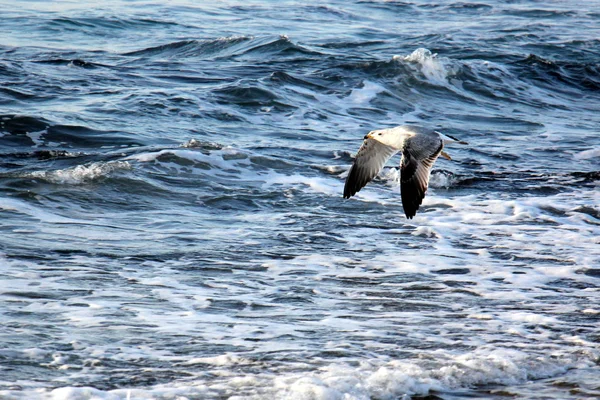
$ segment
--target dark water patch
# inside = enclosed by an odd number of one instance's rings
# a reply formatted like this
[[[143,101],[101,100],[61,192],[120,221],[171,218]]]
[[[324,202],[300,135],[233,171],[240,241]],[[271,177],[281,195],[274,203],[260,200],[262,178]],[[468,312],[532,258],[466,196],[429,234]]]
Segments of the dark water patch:
[[[349,115],[354,116],[361,119],[365,119],[370,121],[374,118],[380,118],[386,115],[386,112],[378,108],[355,107],[351,107],[346,110]]]
[[[387,42],[382,40],[374,40],[370,41],[355,41],[357,42],[340,41],[324,43],[317,46],[326,49],[345,49],[347,50],[361,48],[371,48],[373,47],[387,44]]]
[[[282,56],[307,55],[317,56],[322,54],[317,51],[310,49],[301,45],[293,43],[287,36],[280,36],[279,38],[274,40],[269,37],[260,39],[256,39],[253,42],[253,46],[246,50],[243,54],[245,56],[271,56],[278,55]]]
[[[452,182],[451,187],[484,187],[491,191],[503,191],[508,190],[515,193],[522,193],[555,194],[565,192],[570,192],[578,188],[593,185],[593,181],[578,178],[582,173],[542,173],[535,171],[524,171],[512,172],[481,170],[470,176],[466,174],[452,174]],[[549,214],[558,213],[556,216],[564,216],[566,211],[548,209]],[[580,211],[585,213],[590,210],[584,209],[572,211]]]
[[[230,77],[217,77],[201,75],[182,75],[181,71],[177,71],[172,73],[166,74],[153,74],[152,77],[158,79],[167,81],[176,82],[187,84],[211,84],[218,83],[231,82],[236,78]]]
[[[278,97],[272,92],[266,89],[248,86],[235,85],[214,90],[213,91],[217,96],[221,102],[232,103],[242,105],[271,105]]]
[[[356,20],[361,18],[355,14],[343,9],[339,8],[335,8],[331,6],[320,5],[318,6],[306,6],[302,9],[306,12],[310,14],[319,14],[324,16],[327,18],[335,18],[341,20]]]
[[[168,59],[204,58],[207,57],[243,57],[272,56],[279,55],[287,56],[296,54],[309,55],[318,55],[319,53],[315,51],[293,43],[287,37],[283,36],[276,39],[269,37],[254,38],[249,36],[237,36],[235,37],[225,37],[212,40],[185,40],[125,53],[122,55],[133,57],[158,57]]]
[[[600,221],[600,210],[592,207],[586,206],[580,206],[582,207],[578,207],[573,210],[575,212],[586,214],[594,218],[599,221]]]
[[[440,275],[465,275],[470,273],[470,269],[468,268],[451,268],[449,269],[443,269],[432,271],[432,273]]]
[[[587,184],[590,183],[594,183],[600,181],[600,171],[592,171],[590,172],[575,172],[568,174],[571,176],[577,179],[577,183]]]
[[[563,11],[547,9],[518,9],[510,8],[501,12],[502,14],[507,15],[524,18],[533,19],[548,19],[565,18],[569,18],[577,16],[577,12],[573,11]]]
[[[522,158],[522,156],[516,153],[510,153],[495,151],[491,151],[475,149],[470,149],[471,152],[477,154],[500,160],[516,161]]]
[[[50,122],[42,118],[23,116],[0,117],[0,133],[4,132],[8,134],[2,138],[2,145],[29,147],[33,145],[58,145],[70,148],[98,148],[104,146],[125,146],[142,145],[139,141],[127,133],[123,132],[97,130],[81,126],[69,125],[54,125]],[[40,153],[34,156],[39,157],[46,155],[53,158],[52,152]],[[35,140],[33,135],[38,136]]]
[[[14,291],[16,292],[9,291],[3,292],[2,296],[7,296],[15,298],[29,299],[34,300],[41,299],[66,300],[74,296],[80,296],[89,295],[93,293],[93,291],[89,290],[73,289],[75,290],[68,290],[42,291],[38,290],[34,291]]]
[[[72,148],[98,148],[104,146],[139,146],[143,143],[133,137],[135,136],[124,132],[94,130],[83,126],[69,125],[54,125],[49,127],[43,137],[44,141],[49,142],[57,142],[65,146]]]
[[[307,88],[313,90],[323,92],[327,92],[331,90],[324,84],[314,82],[314,79],[309,78],[305,77],[301,78],[296,77],[291,74],[284,71],[274,71],[269,78],[272,82],[285,84],[297,86]]]
[[[103,64],[91,62],[80,59],[64,59],[58,58],[56,59],[34,60],[33,63],[52,65],[72,66],[87,69],[92,69],[100,67],[109,67]]]
[[[292,163],[288,160],[284,159],[280,157],[253,156],[249,160],[255,166],[261,167],[261,169],[268,170],[294,170],[298,168],[298,164]]]
[[[439,3],[427,3],[419,4],[417,7],[422,10],[429,12],[449,12],[453,14],[476,14],[480,15],[488,13],[493,10],[494,7],[490,5],[481,3],[461,2],[453,2],[449,4]]]
[[[155,26],[153,25],[164,26],[177,26],[181,25],[177,22],[173,21],[169,21],[161,19],[153,18],[134,18],[130,20],[128,20],[128,22],[132,22],[133,24],[150,25]]]
[[[454,119],[472,124],[482,125],[492,127],[510,127],[510,129],[504,128],[502,132],[503,135],[513,135],[517,137],[521,136],[523,131],[532,132],[538,131],[544,127],[544,124],[515,117],[495,115],[478,115],[468,114],[464,115],[448,114]]]
[[[0,77],[7,78],[19,78],[23,77],[24,69],[21,61],[9,60],[0,60]],[[3,57],[8,57],[12,58],[10,54],[3,54]]]
[[[415,111],[415,106],[401,96],[392,93],[387,91],[385,91],[377,94],[377,95],[374,99],[370,101],[370,104],[377,108],[376,110],[368,109],[370,111],[366,115],[367,118],[372,118],[376,115],[369,115],[376,111],[376,114],[385,115],[384,110],[395,113],[409,113]]]
[[[272,106],[275,111],[290,111],[297,108],[293,105],[283,103],[277,95],[266,89],[254,86],[247,86],[243,84],[238,84],[214,90],[211,92],[216,98],[216,102],[220,104],[233,104],[244,107],[257,107]]]
[[[565,278],[553,281],[546,283],[549,288],[568,289],[574,289],[581,290],[597,288],[598,286],[591,283],[581,281],[568,278]]]
[[[27,159],[31,158],[39,160],[44,160],[72,158],[79,157],[85,153],[69,152],[65,150],[38,150],[32,152],[20,153],[8,154],[7,156],[23,159]]]
[[[56,26],[68,28],[83,28],[81,27],[93,28],[95,25],[92,23],[84,21],[80,19],[76,19],[65,17],[61,17],[59,18],[55,18],[48,21],[48,26]]]
[[[600,89],[600,64],[596,63],[577,63],[561,61],[555,61],[543,58],[531,53],[528,57],[511,64],[521,69],[521,78],[533,80],[551,85],[556,90],[560,89],[556,84],[562,84],[584,90],[590,90],[597,94]]]
[[[41,97],[29,91],[20,90],[4,87],[0,87],[0,99],[5,98],[7,102],[14,100],[20,100],[24,101],[39,98]]]
[[[371,61],[355,63],[346,63],[339,65],[339,68],[345,71],[359,71],[376,78],[392,78],[404,75],[408,75],[413,72],[404,64],[395,60],[389,60],[387,61]]]
[[[356,4],[362,5],[366,5],[372,8],[395,12],[408,12],[418,7],[419,6],[412,2],[400,1],[388,1],[384,2],[373,0],[361,0]]]
[[[0,115],[0,132],[5,132],[14,135],[24,135],[30,132],[42,131],[50,126],[50,122],[43,118],[38,118],[29,116],[10,114],[6,115]]]
[[[156,18],[123,18],[116,16],[73,17],[65,17],[53,18],[44,22],[43,29],[50,29],[57,30],[64,29],[68,31],[86,32],[107,32],[111,30],[166,28],[179,26],[177,22]]]
[[[202,119],[206,118],[206,119],[224,122],[227,123],[247,123],[247,121],[242,115],[232,112],[225,110],[207,110],[203,111],[200,111],[199,114],[194,113],[188,115]],[[187,113],[181,113],[185,116]]]
[[[173,56],[178,54],[179,50],[194,47],[198,42],[194,40],[185,40],[147,48],[139,50],[123,53],[124,56],[132,56],[139,57],[144,56],[149,57],[158,55]]]
[[[584,275],[596,278],[600,278],[600,268],[591,268],[584,271],[583,272]]]
[[[461,2],[456,2],[458,3],[453,3],[446,7],[448,10],[460,12],[470,12],[477,11],[477,12],[493,10],[494,7],[488,4],[479,3]]]
[[[263,157],[269,157],[277,159],[285,159],[283,161],[288,164],[293,164],[297,166],[312,167],[306,164],[306,160],[315,158],[323,161],[323,163],[328,162],[335,158],[340,157],[345,161],[352,162],[353,158],[354,152],[349,152],[324,149],[302,148],[298,148],[293,146],[252,146],[247,148],[254,153],[261,153]],[[305,135],[307,140],[311,140],[310,136],[315,134],[310,131]],[[298,139],[298,133],[294,133],[292,137]],[[328,168],[324,164],[320,167]],[[358,141],[359,146],[362,141]],[[323,168],[315,168],[320,170]],[[318,139],[311,138],[318,141]]]

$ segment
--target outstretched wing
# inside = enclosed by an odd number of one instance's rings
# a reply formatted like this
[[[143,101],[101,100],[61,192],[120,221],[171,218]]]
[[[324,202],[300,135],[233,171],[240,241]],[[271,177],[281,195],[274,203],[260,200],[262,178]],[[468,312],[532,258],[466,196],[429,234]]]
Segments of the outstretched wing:
[[[343,198],[349,198],[354,195],[359,191],[379,173],[385,164],[397,151],[392,147],[385,145],[378,141],[367,137],[364,141],[358,152],[346,179]]]
[[[420,135],[408,139],[403,150],[403,156],[401,164],[401,172],[400,176],[401,184],[401,194],[402,202],[405,214],[408,219],[414,217],[421,204],[427,190],[431,168],[443,149],[443,142],[441,138],[427,135],[427,136]]]

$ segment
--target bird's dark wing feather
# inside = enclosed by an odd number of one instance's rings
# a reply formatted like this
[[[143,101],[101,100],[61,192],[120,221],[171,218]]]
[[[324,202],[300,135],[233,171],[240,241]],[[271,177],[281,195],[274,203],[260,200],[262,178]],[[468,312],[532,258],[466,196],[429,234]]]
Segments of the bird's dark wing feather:
[[[348,199],[359,191],[379,173],[385,164],[397,151],[397,150],[378,141],[367,137],[364,141],[358,152],[346,179],[343,197]]]
[[[438,137],[415,137],[408,139],[403,150],[403,156],[401,164],[401,172],[400,176],[401,184],[401,194],[402,202],[406,217],[410,219],[414,217],[421,204],[427,190],[431,168],[443,149],[443,141]]]

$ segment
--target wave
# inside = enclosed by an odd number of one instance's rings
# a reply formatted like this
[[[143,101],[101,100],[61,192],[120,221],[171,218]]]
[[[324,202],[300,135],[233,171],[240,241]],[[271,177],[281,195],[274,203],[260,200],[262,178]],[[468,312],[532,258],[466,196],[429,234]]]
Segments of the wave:
[[[600,159],[600,147],[596,147],[591,149],[579,152],[573,156],[577,160]]]
[[[506,15],[528,18],[542,19],[546,18],[550,19],[561,18],[568,18],[573,17],[577,15],[577,13],[573,11],[564,11],[541,9],[508,9],[501,12]]]
[[[274,93],[266,89],[248,86],[241,86],[237,84],[217,89],[212,92],[220,102],[230,103],[250,106],[255,105],[259,106],[264,105],[273,105],[278,98]]]
[[[115,172],[131,169],[131,165],[126,161],[113,161],[105,162],[99,161],[85,165],[78,165],[73,167],[48,171],[36,171],[17,174],[24,179],[39,179],[51,183],[62,185],[81,185],[93,182],[108,177]]]
[[[315,373],[284,371],[273,374],[251,371],[255,361],[233,355],[225,355],[192,359],[183,363],[189,367],[198,364],[211,370],[219,372],[213,382],[200,377],[185,384],[160,384],[145,388],[101,390],[90,387],[66,387],[28,392],[28,398],[41,399],[75,398],[80,399],[147,398],[166,399],[180,396],[194,398],[222,398],[224,393],[233,393],[247,399],[273,398],[300,399],[308,398],[318,400],[345,398],[358,400],[411,398],[409,396],[429,396],[432,392],[453,393],[468,389],[472,398],[474,391],[489,395],[489,388],[498,385],[519,385],[529,381],[555,377],[565,374],[569,369],[593,367],[593,355],[559,354],[555,351],[551,356],[536,356],[514,349],[497,347],[493,349],[480,349],[466,353],[438,351],[433,359],[416,359],[383,361],[378,359],[363,360],[355,366],[340,363],[324,365]],[[46,356],[41,350],[34,354],[40,358]]]
[[[231,57],[235,56],[277,54],[283,55],[298,54],[319,54],[319,53],[294,43],[286,36],[281,36],[275,39],[273,37],[231,36],[233,37],[225,37],[209,40],[185,40],[147,48],[140,50],[124,53],[123,56],[142,57],[184,58],[221,57]]]
[[[321,55],[318,51],[313,50],[291,41],[287,35],[281,35],[280,37],[274,40],[270,37],[259,39],[255,39],[252,47],[248,48],[244,53],[254,55],[258,54],[263,55],[269,54],[290,55]]]
[[[140,145],[141,143],[131,135],[124,132],[105,131],[89,128],[84,126],[56,124],[44,118],[24,115],[7,114],[0,116],[0,132],[3,136],[2,145],[17,146],[38,146],[60,144],[64,147],[75,148],[95,148],[106,146]]]
[[[80,59],[72,59],[54,58],[52,59],[37,60],[32,61],[39,64],[56,65],[60,65],[72,67],[77,67],[87,69],[92,69],[100,67],[107,67],[109,66],[98,63],[91,62]]]
[[[82,29],[97,30],[101,29],[120,30],[131,29],[135,30],[140,29],[146,29],[155,26],[175,26],[180,25],[176,22],[162,19],[148,18],[130,18],[126,19],[115,16],[77,17],[65,17],[53,18],[47,21],[43,28],[57,30],[63,29],[65,30]]]
[[[25,159],[49,160],[54,159],[64,159],[80,157],[84,153],[76,152],[71,152],[64,150],[35,150],[37,151],[20,153],[6,154],[6,156]]]
[[[74,167],[63,169],[44,171],[36,171],[19,174],[21,178],[28,179],[37,179],[46,181],[53,184],[70,185],[78,185],[87,184],[108,177],[115,172],[132,169],[128,161],[110,161],[108,162],[96,162],[86,165],[78,165]]]
[[[274,71],[268,79],[273,82],[296,86],[303,87],[313,90],[320,91],[330,91],[327,87],[316,82],[313,82],[312,79],[306,77],[300,78],[293,75],[284,71]]]
[[[38,98],[39,95],[23,90],[24,89],[19,90],[11,88],[4,88],[0,87],[0,94],[5,95],[10,98],[15,99],[21,101],[25,101]]]
[[[123,56],[150,57],[159,56],[167,58],[180,57],[197,57],[213,55],[221,53],[235,46],[251,40],[250,36],[236,36],[234,37],[227,37],[204,41],[194,40],[189,40],[174,42],[162,45],[147,48],[140,50],[124,53]]]
[[[572,107],[582,106],[581,102],[572,102],[573,95],[580,96],[582,91],[596,94],[600,88],[600,65],[592,62],[553,61],[532,54],[524,58],[512,55],[507,55],[509,62],[494,62],[486,59],[487,53],[474,52],[461,56],[460,52],[456,52],[457,58],[442,57],[425,48],[418,48],[409,54],[393,56],[391,60],[353,63],[342,63],[319,74],[329,81],[326,85],[330,87],[336,79],[348,82],[348,71],[360,71],[368,79],[377,82],[385,82],[386,91],[403,99],[414,97],[415,91],[424,96],[436,98],[436,100],[461,101],[474,105],[489,104],[492,109],[497,109],[499,101],[506,103],[520,103],[528,106],[568,110]],[[533,123],[542,127],[537,121]]]
[[[447,6],[448,10],[461,11],[480,11],[482,10],[489,11],[493,10],[494,7],[488,4],[478,3],[471,3],[457,2],[459,3],[454,3]]]
[[[238,84],[234,84],[214,90],[210,93],[215,97],[216,102],[220,104],[232,104],[245,107],[262,107],[262,111],[292,111],[298,107],[286,103],[277,95],[271,91],[264,88],[253,86],[247,86]]]
[[[544,58],[534,54],[530,54],[525,58],[513,63],[521,72],[521,76],[525,79],[529,79],[555,86],[558,83],[581,90],[597,92],[600,88],[600,65],[596,63],[577,62],[565,61],[555,61]]]
[[[402,77],[402,83],[396,87],[409,90],[413,86],[421,86],[422,84],[433,85],[451,89],[453,85],[452,78],[457,75],[462,67],[460,62],[444,57],[440,57],[436,54],[425,48],[418,48],[408,55],[396,55],[385,61],[372,61],[352,63],[342,63],[332,69],[324,71],[323,75],[332,81],[332,73],[337,69],[341,69],[344,71],[339,75],[347,75],[348,70],[354,71],[358,70],[366,74],[372,79],[382,79],[386,80],[393,78]]]
[[[456,67],[451,64],[449,59],[445,58],[440,58],[429,50],[424,48],[418,48],[409,55],[401,58],[402,61],[409,64],[418,65],[419,72],[430,82],[439,85],[444,86],[448,84],[448,80],[451,76],[456,74]],[[400,57],[396,56],[395,55],[394,60],[400,60]]]

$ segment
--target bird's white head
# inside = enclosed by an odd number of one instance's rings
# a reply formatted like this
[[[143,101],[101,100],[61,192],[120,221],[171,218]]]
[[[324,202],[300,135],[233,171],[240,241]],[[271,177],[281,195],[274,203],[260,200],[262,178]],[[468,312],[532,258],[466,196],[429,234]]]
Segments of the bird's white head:
[[[371,131],[365,137],[365,139],[371,139],[376,140],[381,143],[399,150],[402,149],[406,140],[407,139],[415,134],[415,133],[406,128],[402,126],[398,127]]]

